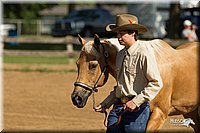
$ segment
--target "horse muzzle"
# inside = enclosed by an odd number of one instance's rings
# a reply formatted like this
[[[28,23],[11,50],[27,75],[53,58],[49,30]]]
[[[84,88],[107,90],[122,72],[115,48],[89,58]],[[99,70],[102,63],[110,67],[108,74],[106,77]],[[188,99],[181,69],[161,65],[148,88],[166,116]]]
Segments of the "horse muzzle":
[[[86,102],[84,104],[82,97],[78,96],[73,96],[72,94],[72,98],[71,98],[74,105],[78,107],[79,108],[83,108],[85,106]]]
[[[79,108],[83,108],[86,104],[88,97],[92,94],[90,92],[86,92],[85,90],[81,91],[73,91],[72,95],[71,93],[71,98],[74,105]]]

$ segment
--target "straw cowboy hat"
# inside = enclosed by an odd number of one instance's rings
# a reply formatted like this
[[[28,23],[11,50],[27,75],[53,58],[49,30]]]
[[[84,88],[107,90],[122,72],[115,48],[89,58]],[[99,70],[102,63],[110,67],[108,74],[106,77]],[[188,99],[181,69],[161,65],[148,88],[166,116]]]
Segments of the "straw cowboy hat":
[[[116,32],[126,30],[134,30],[138,31],[139,34],[145,34],[143,33],[147,32],[147,28],[144,25],[138,24],[138,20],[136,16],[129,14],[120,14],[116,16],[116,24],[110,24],[106,26],[106,31],[111,31]]]

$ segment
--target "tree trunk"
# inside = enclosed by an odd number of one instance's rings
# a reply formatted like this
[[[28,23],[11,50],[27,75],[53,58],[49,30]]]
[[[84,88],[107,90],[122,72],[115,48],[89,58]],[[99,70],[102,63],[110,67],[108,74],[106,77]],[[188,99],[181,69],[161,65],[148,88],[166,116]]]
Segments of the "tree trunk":
[[[179,33],[180,27],[179,29],[180,25],[180,4],[174,3],[170,5],[170,12],[169,25],[168,34],[169,38],[176,39],[174,38],[179,38]]]
[[[71,13],[74,9],[75,11],[75,5],[77,4],[73,3],[70,3],[68,6],[68,13]]]

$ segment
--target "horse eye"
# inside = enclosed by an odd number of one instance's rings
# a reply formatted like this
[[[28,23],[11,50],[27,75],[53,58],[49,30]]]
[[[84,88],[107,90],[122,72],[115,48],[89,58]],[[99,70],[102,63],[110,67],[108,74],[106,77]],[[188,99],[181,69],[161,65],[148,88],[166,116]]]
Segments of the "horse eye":
[[[97,67],[98,63],[94,62],[96,63],[93,62],[91,63],[89,63],[89,69],[92,70],[90,69],[95,69]]]
[[[96,68],[98,64],[90,64],[90,68],[88,69],[95,69]]]

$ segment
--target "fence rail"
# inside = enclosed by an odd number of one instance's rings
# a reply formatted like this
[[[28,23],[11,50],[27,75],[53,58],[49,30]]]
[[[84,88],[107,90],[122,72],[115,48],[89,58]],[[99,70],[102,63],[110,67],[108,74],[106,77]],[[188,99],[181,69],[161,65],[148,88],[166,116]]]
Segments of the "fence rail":
[[[4,43],[14,42],[18,43],[22,43],[37,44],[41,44],[39,45],[44,44],[44,45],[47,44],[65,44],[67,48],[67,50],[73,51],[73,45],[80,45],[80,43],[77,37],[70,36],[55,38],[57,37],[46,36],[48,37],[42,36],[25,37],[20,36],[18,37],[13,37],[5,36],[3,40]],[[179,39],[169,39],[165,38],[167,39],[162,39],[165,41],[171,45],[171,46],[175,48],[183,44],[188,42],[187,40]],[[93,40],[93,38],[85,37],[83,38],[88,41],[90,40]],[[101,38],[101,40],[102,40],[106,38]]]
[[[39,36],[41,37],[36,36],[30,37],[12,37],[6,36],[3,38],[3,42],[6,43],[14,42],[17,43],[23,43],[40,45],[42,44],[46,45],[44,44],[54,44],[58,45],[63,44],[61,45],[65,44],[66,46],[66,48],[67,52],[71,53],[74,52],[73,45],[80,45],[80,43],[77,37],[69,36],[58,38],[47,36],[48,37]],[[85,40],[89,40],[87,41],[94,39],[92,38],[84,38]]]
[[[71,35],[64,37],[59,37],[43,36],[39,36],[41,37],[36,36],[24,37],[23,36],[13,37],[5,36],[3,40],[6,43],[10,42],[23,43],[27,43],[42,44],[65,44],[67,45],[72,44],[79,45],[80,43],[78,39],[78,37],[70,36]],[[90,41],[88,40],[93,40],[93,38],[88,37],[84,37],[84,39]]]

